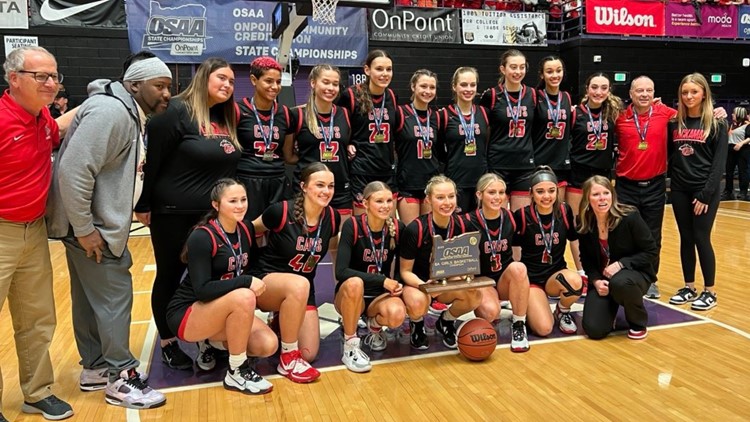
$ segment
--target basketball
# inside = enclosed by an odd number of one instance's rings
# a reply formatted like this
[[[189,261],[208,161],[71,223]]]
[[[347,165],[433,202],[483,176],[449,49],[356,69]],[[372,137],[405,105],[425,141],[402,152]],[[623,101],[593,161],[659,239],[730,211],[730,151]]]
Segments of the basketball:
[[[482,361],[488,358],[494,351],[497,345],[497,334],[491,324],[485,320],[480,318],[475,318],[462,323],[459,327],[457,334],[457,341],[458,349],[463,356],[472,361]]]

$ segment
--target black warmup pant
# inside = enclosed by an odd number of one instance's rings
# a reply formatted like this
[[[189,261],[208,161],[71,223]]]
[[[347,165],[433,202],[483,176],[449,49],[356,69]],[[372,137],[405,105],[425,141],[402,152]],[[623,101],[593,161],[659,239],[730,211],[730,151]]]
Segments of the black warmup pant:
[[[740,151],[735,151],[732,144],[730,146],[727,155],[727,161],[725,171],[725,186],[724,191],[728,193],[733,193],[734,189],[734,169],[738,166],[739,184],[739,189],[741,194],[746,194],[750,183],[750,176],[748,166],[750,163],[750,145],[746,145],[741,148]]]
[[[695,254],[697,249],[705,287],[711,287],[715,284],[716,263],[715,254],[711,242],[711,232],[717,213],[721,190],[717,189],[709,200],[707,213],[697,216],[693,212],[693,206],[694,192],[673,191],[671,196],[674,214],[680,236],[680,253],[684,282],[694,282],[696,261]]]
[[[660,254],[662,239],[662,229],[666,199],[666,183],[665,176],[662,175],[646,181],[634,181],[620,177],[617,178],[615,188],[619,202],[636,207],[651,232],[653,238],[656,243],[658,255],[655,264],[655,269],[658,274],[660,259]]]
[[[156,275],[152,290],[151,302],[153,316],[161,339],[168,339],[176,336],[168,326],[166,313],[168,305],[179,285],[187,265],[181,262],[180,255],[192,227],[197,224],[203,214],[160,214],[152,213],[150,231],[156,266]]]
[[[631,329],[641,330],[647,327],[648,315],[643,303],[643,297],[651,284],[643,274],[634,270],[622,269],[610,280],[608,296],[600,296],[594,288],[590,289],[585,300],[582,320],[585,333],[592,339],[600,339],[606,337],[613,329],[613,325],[618,310],[621,305],[624,309],[626,319]]]

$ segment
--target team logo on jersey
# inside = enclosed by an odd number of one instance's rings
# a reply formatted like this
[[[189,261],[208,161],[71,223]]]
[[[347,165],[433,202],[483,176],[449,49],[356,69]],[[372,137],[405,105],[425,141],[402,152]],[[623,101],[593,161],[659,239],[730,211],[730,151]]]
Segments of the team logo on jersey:
[[[694,155],[695,152],[693,147],[688,144],[684,144],[679,147],[679,149],[682,155],[686,157],[689,156]]]
[[[220,142],[220,147],[222,147],[224,151],[227,155],[234,153],[236,150],[235,146],[229,141],[226,139],[222,139]]]

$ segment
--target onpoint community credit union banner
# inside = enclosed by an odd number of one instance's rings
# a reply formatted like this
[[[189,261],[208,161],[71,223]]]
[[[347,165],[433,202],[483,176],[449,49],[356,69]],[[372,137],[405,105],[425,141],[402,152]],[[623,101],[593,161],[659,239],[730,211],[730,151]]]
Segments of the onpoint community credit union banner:
[[[460,44],[460,22],[458,9],[419,8],[398,8],[391,10],[375,9],[369,12],[370,40],[397,42],[415,42]]]
[[[126,3],[130,51],[150,50],[164,61],[171,63],[199,63],[209,57],[221,57],[232,63],[248,63],[256,57],[265,55],[275,57],[278,51],[279,40],[271,38],[271,15],[276,3],[271,2],[228,0],[192,0],[130,0]],[[368,51],[366,13],[363,9],[341,7],[336,10],[336,24],[332,26],[316,24],[309,18],[307,27],[292,43],[292,53],[298,57],[302,65],[310,66],[326,62],[337,66],[360,67]]]
[[[547,46],[547,40],[545,13],[512,13],[500,11],[461,9],[463,42],[470,45],[505,45],[528,46]]]
[[[728,38],[732,39],[737,37],[738,8],[733,6],[701,4],[698,12],[692,4],[669,3],[666,8],[666,36],[681,36],[707,38]]]
[[[738,37],[741,38],[750,39],[750,6],[742,6],[739,8],[738,27]]]
[[[635,0],[585,0],[586,12],[586,32],[591,33],[627,35],[642,35],[663,36],[665,32],[665,7],[662,2],[650,0],[643,1]]]

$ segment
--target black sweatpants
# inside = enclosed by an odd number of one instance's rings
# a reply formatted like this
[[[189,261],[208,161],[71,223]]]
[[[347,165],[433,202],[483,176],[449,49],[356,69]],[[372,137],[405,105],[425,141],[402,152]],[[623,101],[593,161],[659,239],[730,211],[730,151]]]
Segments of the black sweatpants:
[[[732,144],[730,145],[727,154],[727,161],[725,171],[725,186],[724,191],[728,193],[734,193],[734,169],[738,166],[739,189],[741,194],[746,194],[748,191],[748,186],[750,183],[749,165],[750,157],[750,145],[744,145],[739,151],[735,151]]]
[[[156,275],[152,290],[151,302],[153,316],[161,339],[167,339],[175,337],[176,333],[172,332],[167,323],[166,313],[168,305],[179,285],[187,265],[181,262],[180,255],[192,227],[197,224],[203,214],[158,214],[152,213],[150,229],[152,243],[156,265]]]
[[[643,274],[634,270],[622,269],[613,276],[609,285],[609,294],[601,297],[594,288],[590,289],[585,300],[582,320],[585,333],[592,339],[600,339],[606,337],[613,329],[613,325],[618,310],[621,305],[624,309],[626,319],[631,329],[641,330],[647,327],[648,321],[648,315],[643,303],[643,297],[651,284]]]
[[[707,213],[696,216],[693,211],[694,206],[692,202],[694,198],[694,192],[672,191],[671,195],[674,214],[680,236],[680,254],[684,281],[687,283],[695,281],[695,271],[696,263],[695,252],[698,252],[705,287],[711,287],[715,284],[716,263],[715,254],[711,242],[711,231],[717,214],[720,197],[720,189],[716,189],[709,201]]]
[[[617,196],[619,202],[636,207],[644,221],[648,227],[656,244],[658,253],[655,265],[655,269],[658,274],[659,269],[661,245],[662,241],[662,231],[664,212],[666,201],[666,181],[664,175],[642,182],[638,182],[629,180],[621,177],[617,178],[615,188]]]

